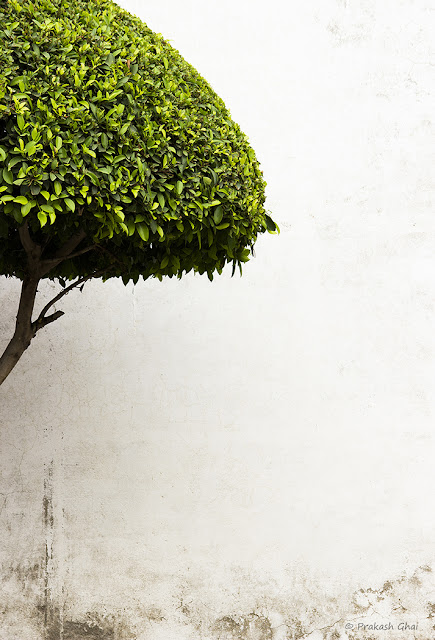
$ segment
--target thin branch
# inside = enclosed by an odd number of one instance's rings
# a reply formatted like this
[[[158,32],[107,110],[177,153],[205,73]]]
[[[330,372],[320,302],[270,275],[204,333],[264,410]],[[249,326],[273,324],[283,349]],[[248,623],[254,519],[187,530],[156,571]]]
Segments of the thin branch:
[[[38,326],[40,322],[44,320],[45,315],[51,306],[52,306],[73,289],[90,279],[98,277],[104,274],[110,270],[110,266],[109,268],[105,268],[83,277],[78,280],[64,289],[51,300],[45,306],[42,310],[37,319],[32,325]]]
[[[91,245],[89,246],[84,248],[80,250],[68,255],[63,258],[64,261],[77,257],[90,251],[96,248],[97,248],[98,245]]]
[[[112,261],[116,262],[124,268],[124,266],[122,262],[106,248],[104,246],[100,245],[96,245],[97,249],[108,255],[112,260]]]
[[[81,230],[73,236],[59,249],[53,254],[53,259],[64,258],[73,252],[80,243],[86,236],[85,230]]]
[[[63,311],[57,311],[49,316],[41,318],[38,318],[37,322],[32,323],[32,329],[35,335],[38,330],[53,322],[65,314],[64,313]]]
[[[79,256],[84,254],[96,248],[98,245],[91,245],[80,250],[67,255],[63,257],[53,258],[47,259],[41,261],[42,267],[42,272],[41,270],[42,275],[46,275],[52,268],[65,261]]]

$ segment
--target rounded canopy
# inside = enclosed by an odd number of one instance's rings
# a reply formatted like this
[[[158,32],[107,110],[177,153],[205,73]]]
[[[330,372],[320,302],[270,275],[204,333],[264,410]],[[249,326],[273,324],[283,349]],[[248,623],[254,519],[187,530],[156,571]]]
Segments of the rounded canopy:
[[[208,83],[163,39],[135,17],[108,0],[11,0],[0,5],[0,230],[0,273],[24,278],[27,260],[17,230],[27,221],[31,236],[52,255],[80,232],[84,238],[80,247],[91,248],[56,265],[45,277],[73,278],[97,272],[105,278],[116,276],[136,282],[139,277],[179,275],[192,270],[211,275],[230,261],[236,266],[247,260],[259,232],[276,231],[276,225],[264,210],[265,184],[257,159],[246,138]]]

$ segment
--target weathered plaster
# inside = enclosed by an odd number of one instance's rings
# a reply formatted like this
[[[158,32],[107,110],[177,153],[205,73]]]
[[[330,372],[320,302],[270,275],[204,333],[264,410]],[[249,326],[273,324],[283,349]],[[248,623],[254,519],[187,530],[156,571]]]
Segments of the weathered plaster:
[[[218,5],[192,0],[145,4],[124,2],[166,36],[221,94],[258,153],[268,184],[268,205],[283,230],[279,238],[262,238],[243,278],[139,283],[134,289],[117,283],[91,283],[64,302],[65,316],[40,334],[0,390],[0,640],[267,640],[422,639],[432,638],[435,612],[435,524],[431,496],[434,479],[434,248],[433,39],[435,12],[428,1],[325,0],[315,4],[221,0]],[[0,349],[10,336],[18,291],[17,282],[0,280]],[[47,282],[39,293],[47,298],[54,285]],[[369,628],[391,622],[393,630]]]

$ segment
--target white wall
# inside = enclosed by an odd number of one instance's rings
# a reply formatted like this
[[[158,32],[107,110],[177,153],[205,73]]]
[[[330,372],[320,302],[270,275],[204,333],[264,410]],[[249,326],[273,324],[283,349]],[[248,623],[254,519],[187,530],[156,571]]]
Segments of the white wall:
[[[435,316],[433,76],[435,12],[429,1],[325,0],[305,3],[250,0],[138,2],[126,0],[121,4],[159,32],[212,84],[255,147],[268,184],[268,207],[281,228],[281,235],[262,237],[242,279],[187,277],[179,282],[148,282],[124,288],[119,282],[92,283],[64,300],[65,317],[42,332],[0,390],[1,450],[0,501],[1,546],[5,591],[0,640],[33,640],[41,634],[44,601],[50,616],[61,621],[49,638],[92,638],[97,624],[111,637],[145,640],[293,638],[344,619],[336,628],[345,635],[344,622],[371,615],[371,620],[418,620],[417,637],[427,638],[428,610],[435,586],[428,569],[434,558],[435,519],[433,509]],[[1,279],[0,343],[11,334],[18,283]],[[54,522],[42,517],[44,495]],[[372,592],[381,593],[374,609],[369,603]],[[408,612],[391,613],[399,600]],[[43,557],[47,540],[50,558],[48,567]],[[390,580],[389,601],[381,587]],[[322,639],[333,628],[309,636]],[[47,284],[42,294],[48,297],[53,285]]]

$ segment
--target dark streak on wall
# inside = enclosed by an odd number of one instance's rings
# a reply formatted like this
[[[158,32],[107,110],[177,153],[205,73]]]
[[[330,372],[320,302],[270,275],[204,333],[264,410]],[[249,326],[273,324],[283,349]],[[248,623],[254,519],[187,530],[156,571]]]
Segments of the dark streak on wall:
[[[48,630],[57,624],[58,615],[54,606],[51,580],[53,564],[54,517],[53,512],[53,461],[52,459],[47,468],[44,480],[43,509],[43,519],[45,539],[45,554],[44,577],[44,626]],[[49,630],[47,637],[51,640]]]

